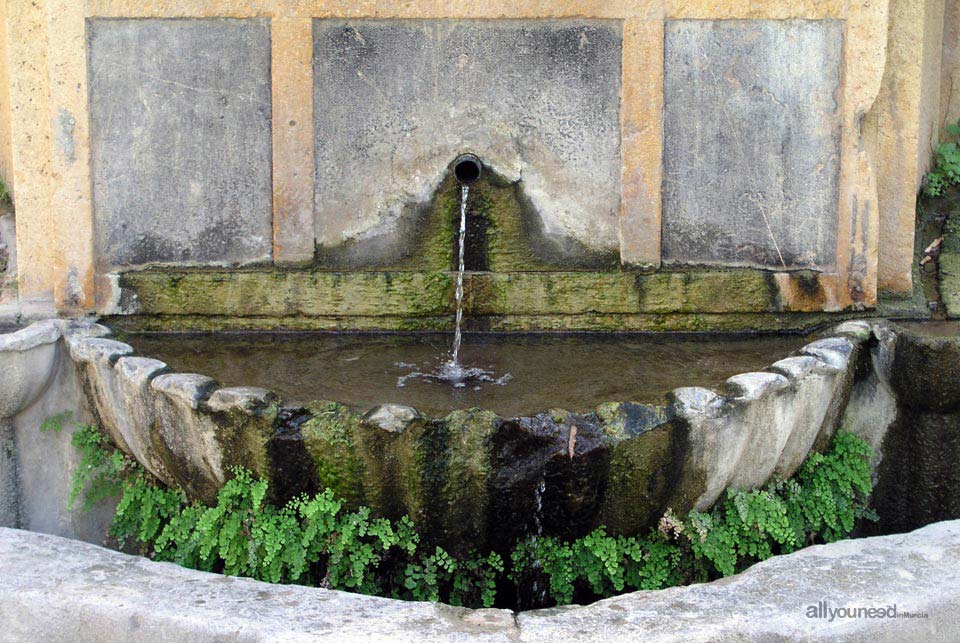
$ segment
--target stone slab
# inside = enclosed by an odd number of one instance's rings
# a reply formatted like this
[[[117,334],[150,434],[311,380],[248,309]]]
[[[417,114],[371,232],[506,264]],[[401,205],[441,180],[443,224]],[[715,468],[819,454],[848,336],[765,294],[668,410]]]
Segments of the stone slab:
[[[338,267],[387,265],[418,240],[418,209],[428,202],[453,160],[461,153],[472,152],[508,181],[518,182],[542,221],[544,235],[555,240],[561,254],[569,246],[614,255],[619,249],[620,161],[619,101],[621,66],[621,30],[619,22],[592,20],[317,20],[313,22],[314,58],[315,228],[320,254],[340,257]]]
[[[165,262],[242,263],[271,258],[272,245],[270,37],[268,20],[188,19],[93,19],[88,22],[89,76],[93,202],[99,261],[115,266]]]
[[[908,534],[851,540],[806,549],[760,563],[741,574],[720,581],[658,591],[634,592],[583,607],[574,606],[514,614],[506,610],[470,610],[437,604],[406,602],[292,585],[277,585],[189,570],[58,537],[0,528],[0,618],[5,639],[22,643],[64,640],[101,643],[188,640],[198,643],[218,641],[407,641],[421,643],[456,641],[592,642],[627,641],[845,641],[883,643],[956,641],[960,633],[960,520],[934,524]],[[820,618],[807,615],[822,600],[828,608],[896,606],[900,613],[923,613],[926,618]]]
[[[429,603],[416,603],[292,585],[273,585],[252,580],[199,572],[53,536],[0,528],[0,620],[4,625],[0,640],[21,642],[61,640],[82,643],[112,643],[190,641],[194,643],[233,641],[246,642],[368,642],[415,643],[473,641],[488,643],[509,643],[515,630],[513,614],[506,610],[470,610]]]
[[[836,262],[840,161],[840,65],[843,43],[843,23],[832,20],[668,20],[665,35],[662,223],[663,259],[666,264],[703,264],[791,269],[831,269]]]

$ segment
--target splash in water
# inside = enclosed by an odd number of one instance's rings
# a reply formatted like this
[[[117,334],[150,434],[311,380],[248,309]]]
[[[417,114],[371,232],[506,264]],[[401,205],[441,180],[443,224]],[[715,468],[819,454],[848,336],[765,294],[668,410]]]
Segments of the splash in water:
[[[455,293],[456,308],[454,341],[450,359],[443,362],[437,369],[426,372],[417,371],[398,377],[397,387],[404,387],[409,379],[417,379],[450,383],[457,388],[464,388],[470,383],[491,383],[499,385],[506,384],[511,377],[509,373],[497,378],[490,372],[478,367],[468,367],[460,364],[460,353],[462,341],[463,304],[465,263],[465,245],[467,218],[467,208],[469,189],[468,185],[461,185],[461,194],[458,251],[458,269]],[[397,367],[410,367],[411,365],[397,362]]]

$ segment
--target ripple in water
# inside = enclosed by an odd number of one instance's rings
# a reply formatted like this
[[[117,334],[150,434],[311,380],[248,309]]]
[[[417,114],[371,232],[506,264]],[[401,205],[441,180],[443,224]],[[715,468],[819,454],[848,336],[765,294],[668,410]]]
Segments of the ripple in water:
[[[492,372],[478,367],[468,367],[450,360],[442,362],[436,369],[423,371],[417,370],[398,377],[397,387],[403,388],[409,379],[417,379],[428,382],[435,382],[449,384],[456,388],[464,388],[472,383],[475,390],[480,390],[482,384],[505,385],[512,377],[510,372],[498,377]],[[400,368],[419,368],[417,365],[398,361],[395,365]]]

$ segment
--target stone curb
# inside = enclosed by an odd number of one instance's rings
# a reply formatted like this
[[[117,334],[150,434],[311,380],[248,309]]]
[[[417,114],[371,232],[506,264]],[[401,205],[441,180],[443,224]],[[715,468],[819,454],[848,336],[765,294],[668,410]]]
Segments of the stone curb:
[[[190,641],[196,643],[231,641],[416,642],[539,642],[569,641],[607,643],[611,641],[802,641],[925,642],[953,641],[960,637],[960,520],[933,524],[909,534],[860,539],[813,547],[763,562],[738,575],[707,584],[627,594],[582,607],[573,606],[513,614],[506,610],[472,610],[431,603],[399,601],[316,588],[272,584],[190,570],[67,539],[11,529],[0,529],[0,640],[25,643],[64,640],[100,643]],[[927,613],[927,618],[814,618],[807,614],[822,601],[831,609],[846,607],[885,608],[894,604],[901,611]]]

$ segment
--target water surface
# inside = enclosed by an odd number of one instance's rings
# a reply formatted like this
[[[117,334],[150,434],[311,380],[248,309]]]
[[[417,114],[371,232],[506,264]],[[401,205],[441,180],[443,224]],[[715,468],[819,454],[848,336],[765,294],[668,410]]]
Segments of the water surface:
[[[177,372],[195,372],[211,376],[227,386],[258,386],[274,390],[290,405],[320,399],[335,400],[363,410],[386,401],[409,405],[436,416],[457,408],[483,407],[508,417],[556,408],[585,412],[606,401],[659,402],[670,389],[687,385],[716,386],[734,374],[761,369],[793,352],[810,339],[799,335],[755,336],[734,335],[574,334],[464,334],[460,355],[461,363],[511,377],[506,384],[485,383],[456,389],[445,383],[410,378],[401,389],[397,380],[413,370],[431,370],[450,357],[452,334],[264,333],[259,334],[179,335],[145,335],[125,338],[143,355],[165,360]]]
[[[938,321],[898,321],[896,324],[908,330],[923,336],[940,338],[960,338],[960,321],[954,320],[940,320]]]

